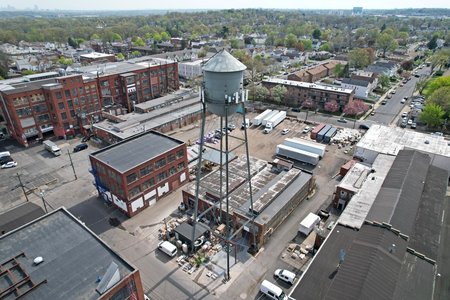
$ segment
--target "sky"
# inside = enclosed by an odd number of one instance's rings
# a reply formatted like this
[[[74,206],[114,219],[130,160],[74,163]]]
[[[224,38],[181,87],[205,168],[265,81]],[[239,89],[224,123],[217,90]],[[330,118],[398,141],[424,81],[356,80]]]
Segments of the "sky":
[[[82,0],[72,1],[50,0],[0,0],[0,8],[5,8],[9,5],[19,9],[34,8],[35,4],[39,9],[84,10],[128,10],[151,9],[203,9],[258,8],[302,9],[350,9],[355,6],[361,6],[367,9],[417,8],[450,8],[450,0],[428,0],[424,1],[418,0],[378,0],[374,1],[354,0],[324,0],[316,1],[294,0],[236,0],[216,1],[194,0],[174,0],[156,1],[134,0]]]

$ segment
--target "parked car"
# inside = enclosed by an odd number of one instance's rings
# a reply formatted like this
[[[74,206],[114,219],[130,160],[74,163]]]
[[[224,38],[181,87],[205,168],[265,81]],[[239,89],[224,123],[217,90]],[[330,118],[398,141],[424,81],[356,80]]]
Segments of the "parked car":
[[[232,123],[229,123],[227,127],[228,129],[232,131],[233,130],[237,127]]]
[[[296,277],[295,273],[292,272],[284,269],[277,269],[274,273],[274,275],[275,277],[284,281],[292,285],[293,284]]]
[[[383,105],[386,105],[387,101],[388,100],[384,100],[380,103]]]
[[[288,134],[290,131],[290,129],[286,128],[282,130],[281,134],[284,135]]]
[[[375,114],[375,111],[373,111],[369,114],[372,116],[376,115]]]
[[[360,124],[359,127],[359,129],[367,130],[371,127],[368,125],[364,124]]]
[[[401,116],[403,117],[401,118],[407,117],[408,113],[407,112],[403,112]]]
[[[411,125],[411,129],[416,129],[417,125],[414,121]]]
[[[0,165],[6,164],[7,163],[13,161],[12,157],[10,156],[2,156],[4,157],[0,157]]]
[[[17,162],[13,161],[9,161],[11,162],[8,162],[4,164],[1,165],[1,169],[12,168],[17,166]]]
[[[300,108],[292,108],[292,112],[300,112],[301,111]]]
[[[82,143],[77,145],[76,145],[73,150],[73,152],[78,152],[84,150],[88,148],[88,145],[86,143]]]
[[[343,123],[347,123],[347,120],[345,118],[341,118],[336,121]]]
[[[312,129],[308,126],[307,126],[303,129],[302,133],[306,134],[307,133],[311,131]]]
[[[407,121],[407,125],[411,125],[413,123],[412,119],[410,119]]]

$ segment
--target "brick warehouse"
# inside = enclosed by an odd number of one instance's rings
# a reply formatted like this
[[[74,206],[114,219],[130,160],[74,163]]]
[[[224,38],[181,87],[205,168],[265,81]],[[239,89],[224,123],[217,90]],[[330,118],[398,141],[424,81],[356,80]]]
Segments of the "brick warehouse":
[[[303,102],[307,100],[312,102],[313,108],[318,108],[323,109],[325,103],[332,100],[336,100],[341,110],[348,103],[353,101],[354,95],[354,89],[347,89],[316,84],[276,78],[271,78],[263,81],[263,86],[270,90],[277,85],[281,85],[287,88],[287,92],[285,98],[285,104],[296,107],[301,106]]]
[[[113,204],[130,217],[156,202],[166,193],[170,192],[178,187],[188,179],[187,158],[186,143],[154,131],[147,131],[102,149],[91,154],[90,159],[96,186],[100,196],[106,201]]]
[[[100,120],[102,110],[112,105],[120,105],[128,111],[132,111],[135,105],[161,96],[179,88],[178,71],[177,62],[161,59],[152,59],[148,60],[117,63],[110,63],[82,68],[82,74],[78,74],[30,82],[9,83],[9,81],[0,82],[0,107],[5,118],[9,135],[25,146],[34,141],[53,134],[59,137],[65,138],[70,135],[90,129],[92,124]]]

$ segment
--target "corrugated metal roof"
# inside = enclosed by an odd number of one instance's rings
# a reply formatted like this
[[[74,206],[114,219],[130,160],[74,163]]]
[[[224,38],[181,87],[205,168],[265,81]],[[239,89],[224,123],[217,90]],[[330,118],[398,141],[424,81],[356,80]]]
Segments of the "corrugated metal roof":
[[[222,50],[211,58],[203,67],[203,71],[216,72],[222,73],[244,71],[247,67],[238,60],[225,50]]]

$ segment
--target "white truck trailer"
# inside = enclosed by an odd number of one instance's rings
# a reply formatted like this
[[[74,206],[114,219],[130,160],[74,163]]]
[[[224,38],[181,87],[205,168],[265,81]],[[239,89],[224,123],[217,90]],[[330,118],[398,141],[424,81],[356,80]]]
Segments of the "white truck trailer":
[[[317,215],[313,213],[309,213],[306,218],[303,219],[300,224],[299,229],[298,231],[303,234],[307,236],[308,236],[317,224],[319,224],[320,221],[320,217]]]
[[[61,155],[61,149],[54,143],[51,141],[47,140],[43,142],[45,149],[50,152],[55,156],[57,156]]]
[[[283,143],[284,145],[298,149],[310,152],[317,154],[322,158],[325,154],[326,150],[326,145],[321,144],[304,140],[293,138],[287,138]]]
[[[257,126],[261,125],[262,121],[268,114],[272,112],[272,110],[270,109],[268,109],[266,110],[253,119],[253,125]]]
[[[281,111],[278,113],[269,120],[267,122],[265,126],[264,133],[269,133],[279,124],[286,118],[286,111]]]
[[[279,113],[279,110],[274,110],[270,113],[262,120],[261,125],[265,127],[265,126],[267,122],[268,121],[277,114]]]
[[[298,149],[281,144],[280,143],[277,147],[276,154],[280,156],[295,160],[302,162],[308,163],[312,165],[317,165],[319,161],[320,157],[319,155],[314,153]]]

